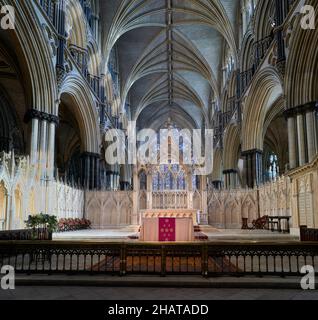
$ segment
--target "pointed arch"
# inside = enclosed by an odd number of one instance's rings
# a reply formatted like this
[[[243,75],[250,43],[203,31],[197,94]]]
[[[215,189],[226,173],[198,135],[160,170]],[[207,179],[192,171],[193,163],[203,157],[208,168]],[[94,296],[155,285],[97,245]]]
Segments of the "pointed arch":
[[[285,88],[287,104],[288,108],[296,107],[311,102],[318,101],[318,46],[313,44],[318,44],[318,34],[317,30],[302,30],[300,20],[303,15],[298,15],[293,24],[293,28],[290,41],[289,54],[286,65]],[[313,6],[316,12],[318,12],[318,2],[315,0],[309,0],[306,4]]]
[[[271,67],[267,67],[259,72],[254,79],[243,109],[244,114],[242,126],[242,151],[252,150],[254,149],[263,150],[263,127],[266,115],[273,102],[280,96],[283,94],[283,90],[281,80],[275,68]]]
[[[62,85],[60,93],[60,97],[64,95],[69,95],[74,103],[76,107],[73,111],[79,125],[85,150],[81,150],[93,153],[99,153],[100,140],[99,123],[99,118],[98,113],[96,108],[96,104],[86,84],[82,78],[77,76],[76,73],[70,73],[66,78]]]
[[[16,9],[15,12],[15,29],[6,31],[6,32],[10,32],[10,39],[17,41],[16,52],[20,50],[26,65],[23,66],[26,70],[29,81],[26,81],[29,87],[31,94],[27,97],[28,99],[27,104],[34,109],[56,115],[55,104],[57,100],[57,88],[55,78],[55,72],[50,49],[43,32],[43,27],[39,21],[35,10],[31,1],[15,1],[14,5]],[[4,0],[0,0],[0,6],[12,5],[12,1]]]

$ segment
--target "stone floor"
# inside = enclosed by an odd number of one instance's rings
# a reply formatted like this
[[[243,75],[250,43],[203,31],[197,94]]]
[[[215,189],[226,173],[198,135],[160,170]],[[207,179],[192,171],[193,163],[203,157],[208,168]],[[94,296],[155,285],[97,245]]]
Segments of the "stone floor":
[[[318,300],[318,291],[307,291],[284,289],[285,290],[271,289],[222,289],[200,288],[195,289],[191,288],[140,288],[118,287],[44,287],[18,287],[14,290],[10,291],[6,291],[0,290],[0,300],[93,300],[185,300]]]
[[[234,240],[239,241],[243,240],[262,241],[291,241],[298,240],[298,238],[289,234],[274,233],[266,230],[250,230],[228,229],[226,230],[218,229],[208,226],[203,226],[202,231],[208,236],[210,241],[232,241]],[[126,240],[129,235],[136,233],[138,227],[129,226],[127,227],[118,228],[83,230],[70,232],[58,233],[54,234],[53,239],[64,241],[70,240],[83,241],[121,241]]]

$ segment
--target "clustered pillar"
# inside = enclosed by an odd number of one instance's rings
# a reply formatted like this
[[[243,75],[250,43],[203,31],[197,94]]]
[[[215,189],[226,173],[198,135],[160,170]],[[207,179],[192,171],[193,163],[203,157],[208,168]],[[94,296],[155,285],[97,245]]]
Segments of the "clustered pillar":
[[[317,119],[318,102],[314,102],[293,108],[290,108],[285,111],[285,115],[287,119],[288,123],[289,156],[289,164],[291,170],[299,166],[303,166],[307,163],[312,161],[318,152]]]
[[[131,177],[132,175],[131,170],[131,166],[127,164],[125,164],[121,166],[120,183],[120,189],[123,190],[131,190],[132,187],[131,182]]]
[[[223,171],[224,177],[224,185],[226,189],[233,189],[237,188],[239,184],[238,177],[238,171],[235,169],[228,169],[230,170],[225,170]]]
[[[120,189],[120,174],[115,168],[112,170],[110,170],[106,172],[107,178],[107,189],[112,190],[116,190]]]
[[[31,157],[30,160],[32,165],[40,164],[39,169],[39,173],[42,180],[51,180],[54,178],[55,154],[55,138],[56,126],[58,125],[59,121],[58,117],[35,109],[30,109],[27,113],[25,117],[25,122],[31,122],[31,138],[30,153]]]
[[[249,150],[242,152],[242,156],[244,159],[245,183],[249,188],[253,188],[260,185],[263,181],[263,150],[254,149],[253,150]]]
[[[82,185],[87,189],[92,190],[99,189],[100,187],[100,155],[98,154],[88,152],[84,152],[81,157],[82,159],[82,168],[81,172],[82,180]]]
[[[221,180],[213,180],[212,183],[214,189],[221,190],[223,186],[223,181]]]
[[[51,187],[51,184],[54,179],[55,157],[55,137],[56,127],[60,121],[57,116],[33,109],[31,109],[25,114],[25,123],[31,123],[31,134],[30,157],[30,163],[36,170],[37,176],[40,180],[41,186],[38,196],[38,212],[51,212],[53,204],[46,195],[46,190]]]

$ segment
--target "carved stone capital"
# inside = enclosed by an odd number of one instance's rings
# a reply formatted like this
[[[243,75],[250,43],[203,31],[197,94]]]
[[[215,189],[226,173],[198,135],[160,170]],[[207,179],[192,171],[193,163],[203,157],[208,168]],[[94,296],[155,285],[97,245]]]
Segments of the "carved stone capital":
[[[49,122],[50,123],[54,123],[57,125],[59,124],[59,120],[58,116],[50,114],[34,109],[30,109],[26,114],[24,119],[26,123],[33,119],[37,119]]]

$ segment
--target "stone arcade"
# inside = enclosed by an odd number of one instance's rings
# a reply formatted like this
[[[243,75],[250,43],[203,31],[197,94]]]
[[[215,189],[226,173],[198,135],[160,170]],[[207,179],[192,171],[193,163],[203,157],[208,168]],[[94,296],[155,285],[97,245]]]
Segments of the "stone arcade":
[[[302,29],[301,24],[303,5],[310,5],[317,11],[317,1],[207,0],[188,1],[170,0],[107,0],[34,0],[26,1],[0,0],[0,6],[11,5],[15,10],[15,29],[0,30],[0,230],[24,229],[27,216],[42,212],[62,218],[88,218],[95,229],[121,229],[137,230],[146,214],[154,211],[193,212],[194,223],[222,230],[240,230],[244,218],[250,227],[254,220],[264,216],[291,216],[291,233],[298,236],[301,224],[318,229],[318,129],[317,125],[318,92],[317,47],[318,33],[316,29]],[[108,163],[104,155],[111,142],[105,138],[110,130],[124,131],[123,155],[128,159],[128,123],[134,121],[138,131],[150,129],[158,133],[162,129],[170,129],[177,133],[183,130],[214,130],[213,147],[209,151],[214,157],[213,170],[209,175],[198,176],[194,174],[195,166],[180,162],[175,164],[169,148],[174,144],[185,154],[185,140],[173,135],[169,136],[168,162],[163,164]]]

